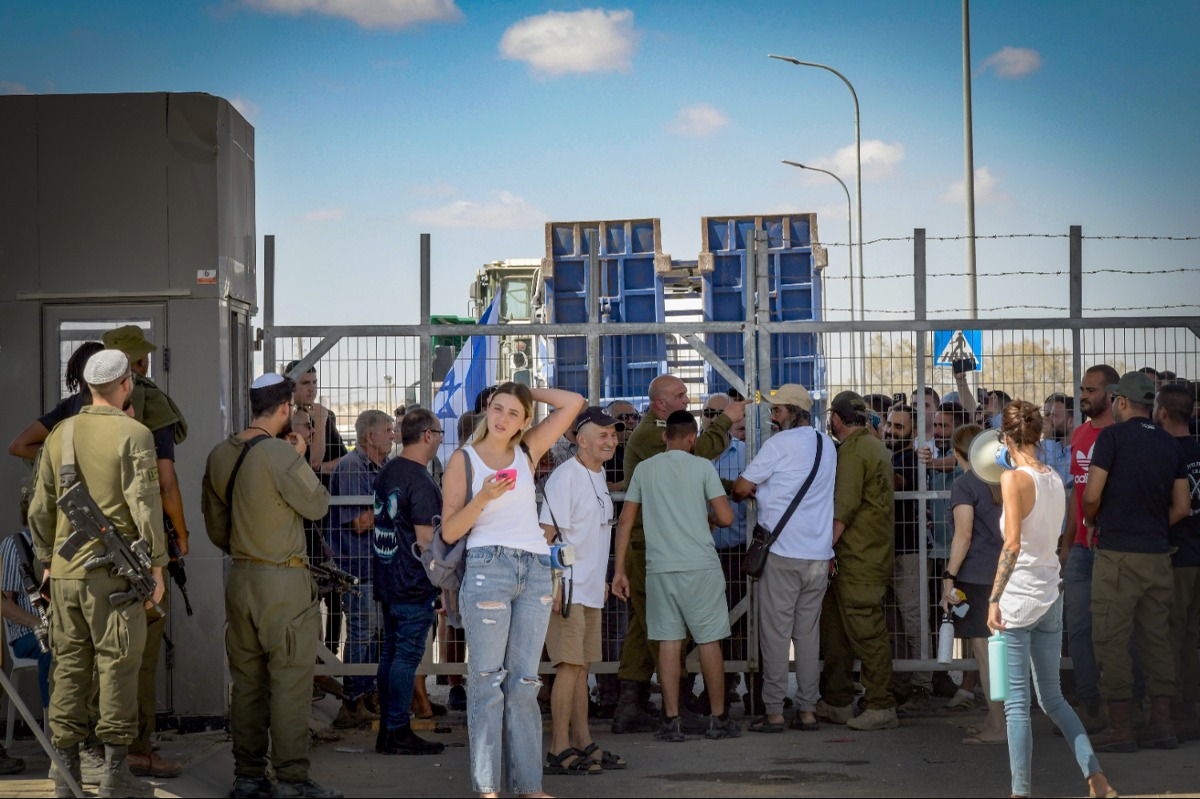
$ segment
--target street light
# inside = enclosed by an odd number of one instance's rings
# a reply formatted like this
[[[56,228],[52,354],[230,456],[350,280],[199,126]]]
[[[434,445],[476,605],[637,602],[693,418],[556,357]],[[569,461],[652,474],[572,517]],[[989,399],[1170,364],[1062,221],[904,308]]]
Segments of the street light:
[[[856,183],[858,247],[858,287],[860,320],[862,320],[865,309],[865,301],[863,291],[863,250],[861,186],[862,182],[860,120],[859,105],[856,91],[848,79],[837,70],[824,64],[802,61],[793,57],[769,55],[769,58],[785,61],[800,66],[808,66],[826,70],[834,74],[842,80],[851,92],[854,104],[855,114]],[[851,301],[853,306],[853,282],[852,280]]]
[[[842,188],[846,196],[848,216],[847,222],[848,232],[847,250],[848,254],[848,275],[851,282],[850,289],[850,308],[851,320],[854,316],[853,267],[853,238],[851,230],[851,208],[850,195],[847,187],[840,177],[831,171],[783,159],[782,163],[806,170],[821,172],[835,179]],[[854,350],[854,337],[851,333],[851,381],[857,385],[856,369],[857,361]],[[825,295],[823,290],[822,295],[823,301]]]

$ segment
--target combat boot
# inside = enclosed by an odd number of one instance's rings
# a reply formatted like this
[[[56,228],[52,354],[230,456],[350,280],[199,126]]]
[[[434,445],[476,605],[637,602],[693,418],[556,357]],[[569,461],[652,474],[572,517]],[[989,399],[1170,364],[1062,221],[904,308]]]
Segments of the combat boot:
[[[79,745],[77,744],[64,748],[56,748],[56,753],[65,766],[76,784],[82,786],[80,767]],[[74,797],[72,788],[68,780],[64,778],[58,769],[52,769],[52,777],[54,784],[54,796],[59,798]]]
[[[1132,727],[1131,706],[1130,701],[1111,701],[1107,703],[1109,726],[1105,729],[1090,738],[1095,752],[1116,753],[1130,753],[1138,751],[1138,744]]]
[[[154,789],[151,784],[133,775],[127,766],[128,747],[105,744],[105,773],[99,785],[98,793],[100,797],[154,797]]]
[[[272,797],[302,797],[306,799],[342,799],[343,794],[336,790],[323,787],[311,779],[300,781],[277,780],[272,791]]]
[[[1144,731],[1136,734],[1136,741],[1140,747],[1164,749],[1175,749],[1179,746],[1172,720],[1170,697],[1159,696],[1151,698],[1151,709],[1149,722]]]
[[[644,712],[639,705],[638,697],[639,689],[638,683],[628,680],[621,680],[619,699],[612,721],[611,732],[617,734],[654,732],[659,726],[657,718]]]
[[[1200,719],[1195,702],[1177,702],[1172,704],[1172,719],[1178,741],[1200,740]]]

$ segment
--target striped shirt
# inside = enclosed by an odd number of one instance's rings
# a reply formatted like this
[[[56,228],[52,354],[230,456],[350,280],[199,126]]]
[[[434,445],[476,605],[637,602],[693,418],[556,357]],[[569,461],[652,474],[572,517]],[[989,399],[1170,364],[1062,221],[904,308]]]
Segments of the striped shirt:
[[[0,575],[0,591],[15,593],[18,606],[27,613],[37,616],[24,591],[20,570],[22,560],[14,535],[21,535],[31,544],[31,533],[27,528],[23,528],[20,532],[4,539],[0,544],[0,561],[2,568]],[[23,636],[32,632],[32,628],[12,622],[5,618],[7,640],[11,643]]]

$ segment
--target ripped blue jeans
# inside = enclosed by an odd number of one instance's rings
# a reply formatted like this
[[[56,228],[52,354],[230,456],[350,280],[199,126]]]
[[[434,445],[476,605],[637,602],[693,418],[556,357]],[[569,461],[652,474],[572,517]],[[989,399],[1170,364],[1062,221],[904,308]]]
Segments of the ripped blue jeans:
[[[542,789],[542,719],[536,696],[541,685],[538,668],[552,606],[550,556],[505,547],[487,546],[468,550],[459,604],[465,630],[468,658],[467,706],[473,791],[480,793],[507,791],[514,794],[539,793]],[[500,784],[502,772],[507,776],[507,787]]]

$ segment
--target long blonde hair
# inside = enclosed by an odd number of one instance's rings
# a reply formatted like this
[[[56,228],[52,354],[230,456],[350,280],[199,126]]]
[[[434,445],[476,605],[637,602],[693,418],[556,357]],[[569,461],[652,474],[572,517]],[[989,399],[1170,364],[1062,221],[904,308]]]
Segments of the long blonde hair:
[[[533,417],[534,403],[530,388],[523,384],[510,381],[499,385],[491,395],[488,401],[489,406],[499,395],[509,395],[514,397],[519,401],[525,412],[525,421],[528,422]],[[489,435],[487,412],[485,408],[469,442],[473,446],[482,443]],[[521,444],[526,428],[524,426],[512,436],[509,442],[509,446],[514,449]]]

